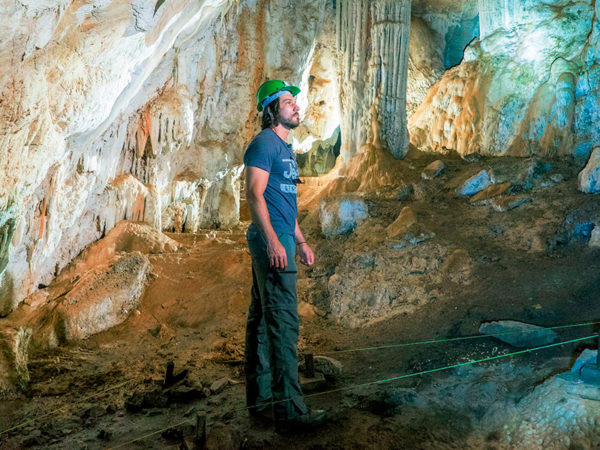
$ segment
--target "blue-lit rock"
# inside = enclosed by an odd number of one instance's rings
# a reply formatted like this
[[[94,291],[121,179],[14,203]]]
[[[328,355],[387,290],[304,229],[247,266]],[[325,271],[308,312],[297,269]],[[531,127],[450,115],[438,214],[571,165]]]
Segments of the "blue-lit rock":
[[[330,238],[354,229],[357,225],[368,217],[368,209],[366,204],[362,198],[354,196],[350,196],[339,199],[322,201],[320,208],[320,219],[322,231],[325,236]]]
[[[565,0],[542,2],[532,0],[503,2],[492,0],[480,0],[481,43],[475,40],[466,51],[467,56],[461,65],[450,70],[431,90],[429,96],[409,121],[411,143],[422,150],[442,152],[453,150],[464,156],[470,154],[529,156],[534,154],[551,156],[574,155],[580,161],[587,159],[593,143],[600,137],[597,125],[600,115],[599,97],[600,79],[596,63],[600,55],[598,25],[593,6],[586,2],[575,3]]]
[[[478,173],[464,182],[458,193],[462,195],[473,195],[483,190],[492,184],[494,184],[494,178],[493,173],[486,170],[483,170]]]
[[[579,173],[578,180],[578,188],[581,192],[588,193],[596,193],[600,192],[600,147],[596,147],[593,151],[585,168]]]
[[[595,362],[595,353],[585,350],[575,364],[570,372],[564,372],[550,378],[518,402],[503,429],[499,441],[509,448],[539,449],[595,448],[600,439],[600,418],[598,406],[598,386],[581,382],[577,372],[585,362]]]
[[[479,328],[480,333],[492,336],[501,341],[518,348],[523,348],[540,346],[550,344],[556,341],[556,333],[552,330],[537,326],[520,322],[508,320],[484,323]]]

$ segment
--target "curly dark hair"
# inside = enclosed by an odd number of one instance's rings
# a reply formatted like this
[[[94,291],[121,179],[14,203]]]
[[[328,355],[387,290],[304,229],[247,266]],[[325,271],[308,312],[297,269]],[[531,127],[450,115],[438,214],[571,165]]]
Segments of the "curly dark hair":
[[[262,119],[262,129],[271,128],[276,127],[279,123],[279,119],[278,121],[280,107],[279,103],[279,97],[266,106],[263,110]]]

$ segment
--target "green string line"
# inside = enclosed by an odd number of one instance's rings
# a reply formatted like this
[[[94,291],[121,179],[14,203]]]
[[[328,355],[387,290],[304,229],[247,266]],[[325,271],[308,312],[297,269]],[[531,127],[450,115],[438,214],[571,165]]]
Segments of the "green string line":
[[[465,366],[517,355],[572,343],[599,337],[595,333],[594,335],[542,346],[518,351],[510,353],[474,360],[433,369],[426,370],[394,377],[340,388],[328,391],[305,395],[305,398],[313,397],[357,388],[371,385],[384,383],[406,378],[428,374]],[[273,403],[288,401],[289,399],[281,400]]]
[[[491,335],[480,335],[422,341],[410,343],[392,344],[375,347],[368,347],[326,352],[320,352],[320,354],[327,354],[346,353],[394,348],[449,342],[468,340],[514,334],[519,332],[504,332]],[[0,436],[6,433],[22,427],[37,420],[41,419],[67,408],[70,405],[66,405],[51,412],[36,418],[30,419],[16,426],[0,432]],[[600,324],[600,320],[596,322],[589,322],[555,326],[546,328],[550,330],[579,327]],[[86,401],[104,393],[122,386],[134,380],[130,380],[93,395],[83,400]],[[531,351],[542,349],[548,347],[537,347],[539,348],[525,350],[505,355],[500,355],[490,359],[495,359],[499,357],[510,356]],[[433,371],[445,370],[449,368],[459,367],[461,366],[449,366],[444,368],[434,369]],[[416,373],[401,377],[415,376],[430,372]],[[563,345],[572,341],[568,341],[563,343],[552,344],[549,346]],[[384,382],[382,381],[377,381],[366,384],[374,384]],[[481,362],[491,360],[489,359],[474,361]],[[322,395],[331,391],[315,394]],[[473,364],[474,362],[468,362],[462,364]],[[305,397],[316,395],[312,394]],[[588,337],[581,340],[589,339]],[[360,384],[355,387],[360,387]]]
[[[434,340],[430,340],[407,343],[389,344],[381,346],[369,347],[321,352],[318,354],[326,355],[331,354],[348,353],[386,349],[422,345],[460,341],[502,336],[523,333],[520,331],[507,331],[493,334],[465,336],[453,338],[449,338]],[[600,320],[596,322],[590,322],[555,326],[544,328],[546,330],[552,330],[587,326],[600,324]],[[538,331],[531,331],[532,334]]]
[[[190,424],[194,423],[189,419],[183,421],[156,431],[147,434],[126,442],[116,445],[117,446],[107,448],[107,450],[111,450],[121,448],[130,444],[137,442],[166,431],[170,429],[175,428],[188,423]]]
[[[63,406],[43,415],[29,419],[22,423],[13,427],[7,429],[0,432],[0,437],[4,434],[17,429],[25,426],[37,420],[42,419],[61,411],[69,407],[69,406],[78,405],[82,404],[96,397],[98,397],[108,392],[131,383],[135,380],[128,380],[128,381],[118,384],[104,390],[95,393],[75,403],[71,403]]]
[[[596,333],[594,335],[546,345],[495,356],[474,360],[433,369],[426,370],[380,380],[353,385],[327,391],[305,395],[304,398],[309,398],[354,389],[371,385],[386,383],[403,379],[442,371],[465,366],[513,356],[568,344],[599,337]],[[142,440],[181,425],[192,422],[189,419],[181,422],[139,437],[135,439],[119,444],[109,449],[117,449]],[[228,412],[239,412],[253,407],[247,407],[236,408]],[[291,400],[291,398],[270,402],[271,405],[277,404]]]

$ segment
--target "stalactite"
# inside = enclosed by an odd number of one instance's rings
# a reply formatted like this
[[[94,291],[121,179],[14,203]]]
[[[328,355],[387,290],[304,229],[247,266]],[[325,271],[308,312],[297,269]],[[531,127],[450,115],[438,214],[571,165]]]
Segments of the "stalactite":
[[[387,147],[394,156],[401,158],[405,156],[408,146],[408,136],[406,124],[406,91],[410,26],[410,0],[381,0],[367,1],[341,0],[337,5],[337,40],[340,57],[340,84],[342,88],[341,100],[343,113],[342,127],[343,143],[342,154],[345,160],[358,153],[363,145],[378,142]],[[378,122],[378,127],[370,127],[373,120]],[[376,129],[375,135],[369,130]],[[376,105],[372,114],[372,105]]]

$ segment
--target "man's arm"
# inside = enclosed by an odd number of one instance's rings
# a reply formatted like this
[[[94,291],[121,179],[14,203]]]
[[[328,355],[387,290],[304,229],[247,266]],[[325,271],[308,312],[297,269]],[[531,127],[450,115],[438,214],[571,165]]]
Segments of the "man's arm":
[[[246,199],[249,207],[253,222],[257,226],[264,237],[267,245],[267,253],[271,266],[277,269],[284,270],[287,266],[287,257],[285,249],[279,240],[271,224],[266,202],[264,198],[264,192],[266,188],[269,176],[269,172],[256,167],[246,166]]]
[[[305,265],[310,266],[314,263],[314,254],[312,250],[306,241],[301,231],[297,220],[296,219],[295,228],[295,240],[298,247],[297,252],[300,258],[300,262]]]

